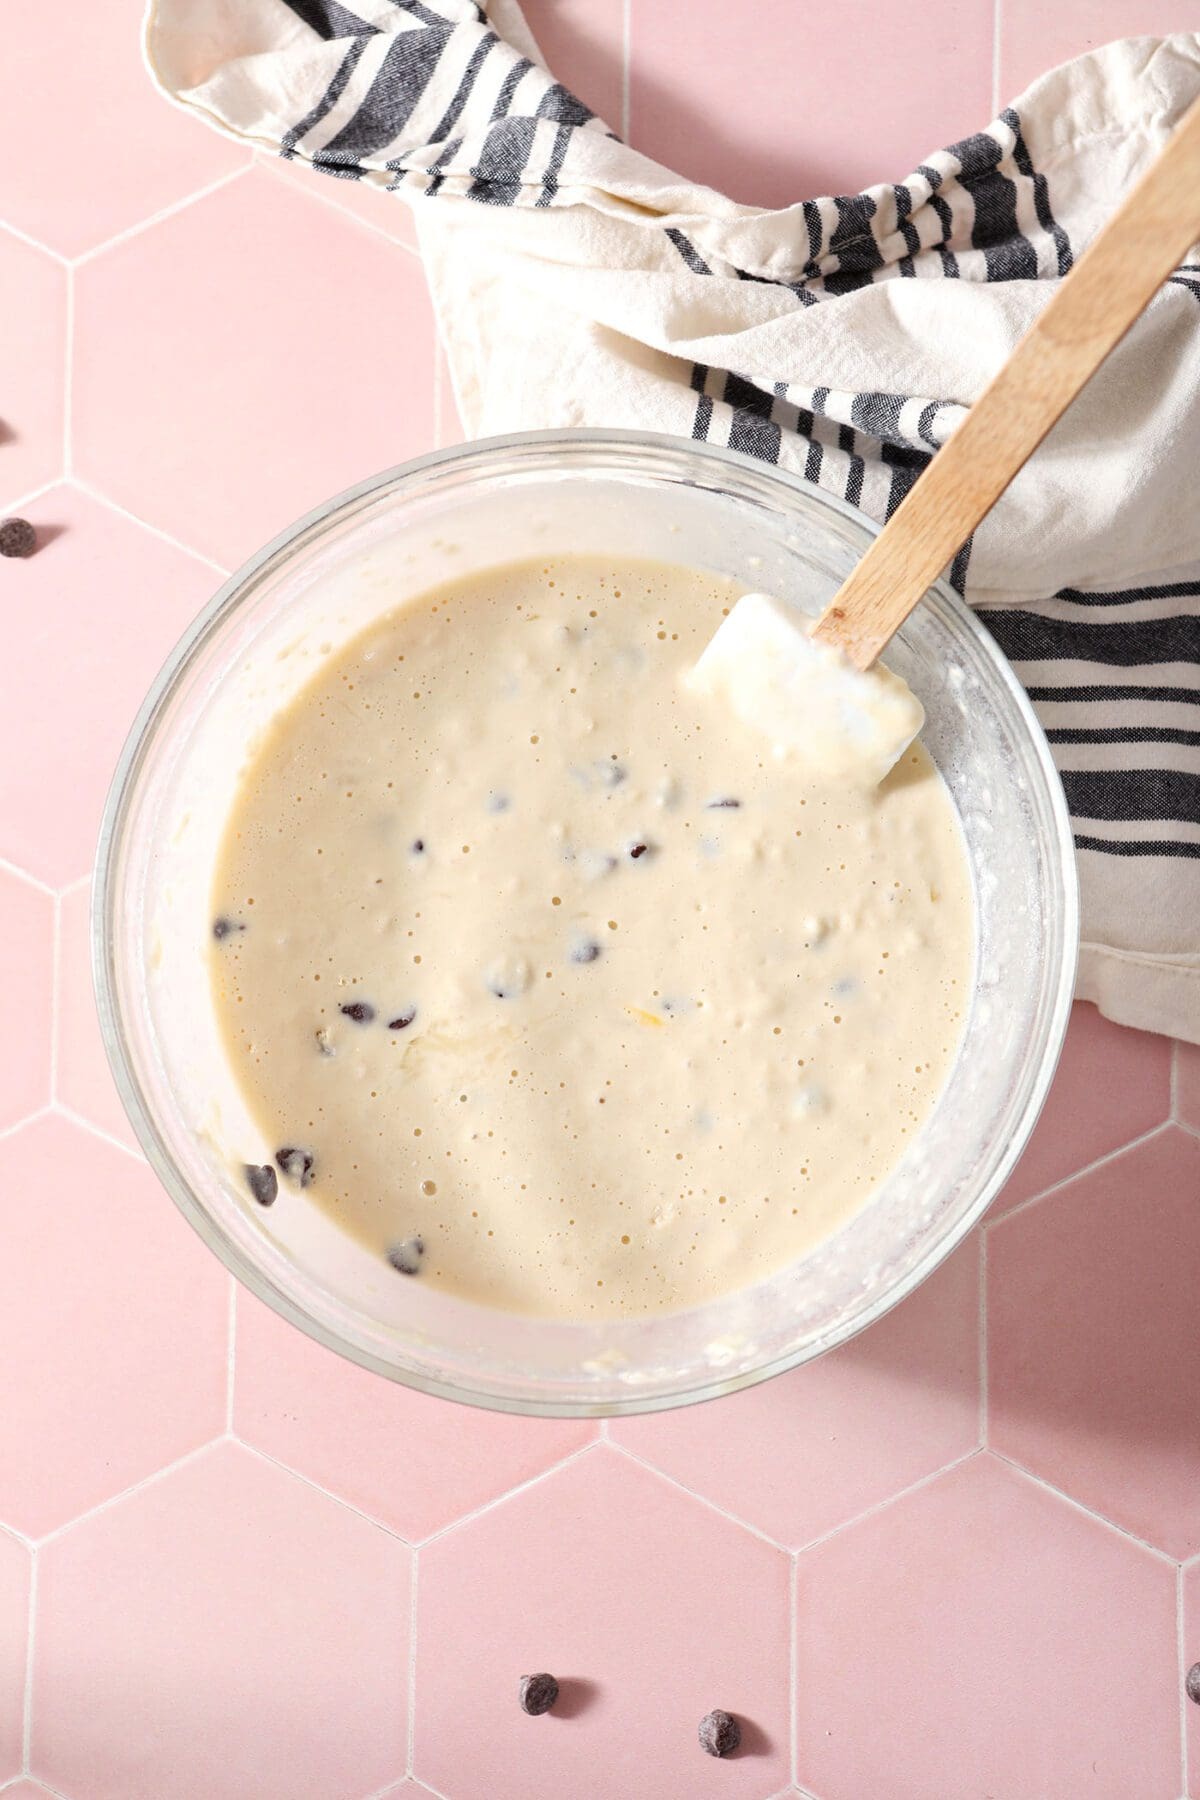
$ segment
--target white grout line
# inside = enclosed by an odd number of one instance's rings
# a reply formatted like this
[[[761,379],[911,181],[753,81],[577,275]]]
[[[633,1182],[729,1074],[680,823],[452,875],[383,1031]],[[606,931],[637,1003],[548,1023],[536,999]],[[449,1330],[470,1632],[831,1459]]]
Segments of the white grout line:
[[[0,871],[20,880],[26,885],[42,893],[54,897],[55,890],[46,883],[4,858],[0,858]]]
[[[1176,1559],[1094,1508],[1078,1500],[1002,1451],[990,1448],[988,1453],[1022,1477],[1082,1515],[1158,1560],[1175,1568],[1179,1566]]]
[[[1030,1208],[1055,1195],[1072,1183],[1095,1173],[1132,1150],[1143,1146],[1172,1127],[1169,1119],[1156,1125],[1137,1137],[1106,1153],[1089,1164],[1085,1165],[1026,1199],[994,1219],[984,1218],[982,1230],[988,1233],[1003,1226]]]
[[[1186,1671],[1188,1666],[1186,1652],[1183,1567],[1178,1567],[1176,1585],[1177,1637],[1180,1716],[1180,1739],[1182,1792],[1185,1796],[1188,1791],[1188,1737],[1187,1714],[1190,1703],[1185,1687]]]
[[[1001,85],[1002,79],[1001,56],[1002,32],[1002,12],[1003,0],[993,0],[992,69],[992,118],[998,117],[1001,107]]]
[[[734,1513],[642,1457],[617,1440],[610,1445],[611,1449],[658,1478],[672,1488],[687,1495],[738,1528],[748,1533],[775,1550],[787,1555],[792,1555],[791,1549],[743,1517]]]
[[[226,1429],[232,1436],[234,1429],[235,1371],[237,1310],[237,1293],[238,1283],[232,1273],[229,1277],[229,1292],[227,1334],[227,1384],[226,1407]]]
[[[58,897],[64,900],[70,897],[79,889],[89,886],[93,879],[93,874],[90,870],[85,874],[75,878],[57,890]]]
[[[33,1724],[33,1690],[39,1567],[36,1549],[31,1551],[31,1565],[28,1624],[26,1646],[25,1687],[23,1702],[22,1743],[22,1768],[25,1776],[29,1776],[31,1769],[32,1734]]]
[[[424,262],[419,247],[393,235],[383,226],[341,205],[334,194],[327,190],[333,186],[333,180],[316,170],[308,170],[311,198],[335,212],[340,219],[359,225],[395,248],[404,251],[419,262]],[[256,153],[264,170],[283,180],[281,159],[271,152],[261,151]],[[413,209],[400,197],[386,203],[408,210],[411,216]],[[292,167],[304,166],[293,161]]]
[[[415,1549],[412,1553],[410,1604],[410,1635],[408,1681],[407,1760],[407,1774],[411,1777],[414,1771],[415,1749],[418,1611],[419,1551]]]
[[[223,1433],[180,1456],[168,1464],[58,1526],[37,1540],[34,1549],[40,1551],[83,1523],[90,1521],[128,1499],[148,1489],[178,1471],[212,1452],[219,1445],[229,1440]]]
[[[6,515],[17,514],[23,511],[25,507],[44,496],[62,484],[63,478],[62,474],[57,474],[48,481],[4,503],[4,511]],[[0,866],[16,867],[11,865],[0,862]],[[34,877],[26,876],[32,882]],[[34,882],[40,886],[44,884]]]
[[[142,1151],[131,1146],[85,1117],[59,1099],[55,1099],[47,1110],[62,1117],[128,1157],[142,1167],[149,1166]]]
[[[622,71],[620,132],[624,142],[629,143],[631,115],[632,8],[632,0],[623,0],[622,13]]]
[[[62,266],[69,268],[70,260],[65,254],[58,251],[7,221],[1,221],[0,229],[29,247],[45,255]]]
[[[833,1527],[802,1545],[796,1553],[798,1557],[822,1545],[847,1530],[860,1524],[898,1502],[920,1491],[954,1470],[983,1454],[978,1446],[974,1446],[941,1467],[921,1477],[906,1487],[873,1504],[857,1514]]]
[[[147,531],[189,557],[205,565],[219,575],[222,581],[227,580],[231,571],[204,553],[185,543],[169,532],[137,514],[77,474],[71,474],[71,484],[90,498]]]
[[[38,1108],[29,1114],[0,1130],[0,1143],[33,1123],[50,1115],[53,1108],[48,1104]]]
[[[1195,1125],[1183,1120],[1175,1121],[1175,1128],[1194,1138],[1200,1138],[1200,1125]]]
[[[72,266],[77,269],[85,266],[108,251],[139,236],[151,227],[182,212],[197,202],[243,178],[254,166],[252,160],[217,178],[186,196],[169,204],[158,211],[115,234],[72,259]]]
[[[789,1588],[789,1771],[791,1782],[796,1785],[798,1779],[798,1708],[797,1699],[798,1677],[798,1577],[799,1565],[798,1556],[792,1555]]]
[[[368,1512],[346,1497],[333,1491],[306,1473],[256,1444],[233,1434],[232,1441],[252,1455],[298,1481],[342,1509],[352,1514],[390,1538],[410,1548],[412,1543],[395,1527]]]
[[[63,397],[63,437],[62,448],[64,477],[69,478],[72,470],[73,458],[72,430],[73,410],[75,323],[75,276],[73,268],[68,267],[66,277],[65,341]]]
[[[610,1422],[608,1418],[603,1418],[599,1421],[598,1430],[598,1439],[602,1442],[610,1442]]]
[[[53,927],[51,981],[50,1099],[52,1105],[58,1093],[60,1040],[61,1033],[60,1014],[62,993],[61,972],[62,898],[55,894],[52,905],[53,916],[52,923]]]
[[[1170,1082],[1170,1120],[1175,1123],[1179,1123],[1179,1069],[1182,1047],[1179,1041],[1173,1043]]]
[[[979,1414],[978,1421],[980,1447],[987,1447],[989,1424],[989,1357],[987,1291],[987,1236],[982,1230],[978,1233],[979,1251],[979,1347]]]
[[[426,1548],[452,1533],[488,1514],[500,1506],[536,1487],[558,1473],[600,1449],[599,1440],[591,1440],[549,1467],[481,1505],[472,1511],[448,1522],[417,1542],[417,1547]]]

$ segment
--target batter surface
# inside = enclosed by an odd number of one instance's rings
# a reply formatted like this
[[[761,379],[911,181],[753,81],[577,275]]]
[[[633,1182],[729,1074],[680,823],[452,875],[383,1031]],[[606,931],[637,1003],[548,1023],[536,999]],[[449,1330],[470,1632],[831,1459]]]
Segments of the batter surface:
[[[275,722],[246,773],[225,836],[213,891],[212,988],[227,1052],[253,1115],[276,1152],[279,1206],[317,1203],[406,1277],[519,1312],[585,1317],[678,1308],[745,1285],[792,1261],[854,1211],[895,1164],[936,1100],[959,1034],[974,946],[966,859],[949,799],[925,752],[915,744],[877,791],[820,790],[773,758],[768,744],[681,681],[741,591],[707,574],[655,563],[571,559],[499,568],[434,591],[382,618],[329,662]]]

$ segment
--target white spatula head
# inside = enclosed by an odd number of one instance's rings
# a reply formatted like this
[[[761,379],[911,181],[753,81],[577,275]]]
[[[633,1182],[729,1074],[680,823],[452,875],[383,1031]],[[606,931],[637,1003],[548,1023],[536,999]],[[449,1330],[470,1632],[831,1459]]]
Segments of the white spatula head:
[[[719,700],[743,725],[768,739],[776,756],[802,764],[817,784],[878,785],[917,736],[924,722],[923,707],[904,682],[877,662],[866,673],[856,670],[840,650],[810,637],[811,619],[766,594],[750,593],[740,598],[685,678],[686,686]]]

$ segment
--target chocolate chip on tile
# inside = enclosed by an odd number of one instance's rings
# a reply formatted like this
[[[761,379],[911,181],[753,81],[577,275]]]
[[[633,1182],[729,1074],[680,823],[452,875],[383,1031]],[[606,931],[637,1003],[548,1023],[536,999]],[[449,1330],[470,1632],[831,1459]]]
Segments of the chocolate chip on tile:
[[[387,1252],[387,1260],[394,1269],[405,1275],[414,1276],[419,1273],[421,1259],[424,1255],[425,1247],[421,1237],[416,1235],[390,1247]]]
[[[550,1673],[540,1672],[521,1677],[518,1692],[519,1702],[523,1711],[532,1716],[539,1716],[552,1709],[559,1697],[559,1683]]]
[[[23,518],[13,517],[0,521],[0,556],[11,558],[24,558],[30,556],[37,547],[37,535],[34,526]]]
[[[578,939],[571,947],[570,954],[571,961],[578,964],[588,964],[598,959],[601,953],[601,945],[592,938]]]
[[[1185,1684],[1186,1693],[1193,1702],[1200,1705],[1200,1661],[1190,1667],[1186,1675]]]
[[[699,1727],[699,1741],[704,1751],[711,1756],[719,1758],[730,1756],[738,1749],[741,1739],[741,1731],[737,1720],[729,1713],[720,1709],[714,1709],[701,1720]]]
[[[402,1031],[412,1024],[416,1015],[415,1005],[407,1008],[388,1021],[388,1029],[392,1031]]]
[[[312,1153],[294,1146],[284,1146],[276,1151],[275,1160],[283,1174],[290,1180],[305,1188],[311,1185],[314,1175],[315,1159]]]
[[[340,1004],[339,1010],[342,1014],[358,1024],[365,1024],[371,1022],[375,1016],[375,1008],[370,1004],[363,1001],[356,1001]]]
[[[709,800],[706,804],[706,810],[727,809],[738,809],[742,806],[739,798],[720,796]]]
[[[271,1165],[257,1165],[245,1164],[244,1175],[252,1196],[261,1206],[268,1207],[274,1203],[278,1192],[278,1182],[275,1170]]]
[[[212,929],[214,939],[222,941],[231,934],[244,931],[246,927],[244,922],[236,921],[223,915],[215,918]]]

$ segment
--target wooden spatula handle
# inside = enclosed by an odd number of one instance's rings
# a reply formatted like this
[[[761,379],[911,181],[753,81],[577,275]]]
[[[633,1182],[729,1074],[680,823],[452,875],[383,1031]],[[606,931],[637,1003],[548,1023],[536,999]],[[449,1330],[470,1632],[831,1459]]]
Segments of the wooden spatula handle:
[[[1197,100],[1179,124],[1161,154],[1125,199],[881,532],[819,620],[813,635],[840,646],[859,669],[867,669],[1065,410],[1200,236],[1200,104]]]

